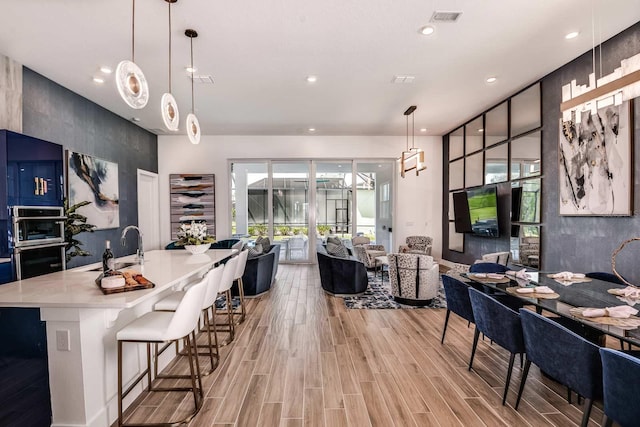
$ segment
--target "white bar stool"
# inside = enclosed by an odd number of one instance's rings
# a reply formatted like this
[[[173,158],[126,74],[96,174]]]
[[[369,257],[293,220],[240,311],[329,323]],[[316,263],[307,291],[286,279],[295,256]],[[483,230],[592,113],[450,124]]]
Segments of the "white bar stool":
[[[186,291],[175,312],[165,312],[155,311],[147,313],[133,321],[117,332],[116,337],[118,345],[118,426],[171,426],[188,422],[197,414],[203,404],[203,391],[198,358],[195,356],[195,366],[191,343],[192,338],[195,344],[195,331],[198,326],[198,322],[202,300],[205,295],[207,279],[203,277],[201,281]],[[123,419],[123,400],[146,375],[149,391],[192,391],[194,399],[194,411],[183,420],[174,422],[124,424]],[[152,343],[166,343],[181,339],[185,340],[188,351],[190,371],[191,387],[157,388],[152,388],[151,367],[151,351],[150,347]],[[123,391],[122,364],[123,342],[147,343],[147,368]]]
[[[241,317],[237,320],[235,324],[240,324],[245,321],[246,314],[246,310],[244,298],[244,291],[243,282],[242,278],[244,273],[248,257],[248,248],[239,253],[238,258],[237,266],[234,279],[237,282],[240,301],[240,311],[233,310],[234,317],[237,315]]]
[[[203,318],[203,327],[198,330],[204,332],[208,335],[208,345],[196,345],[195,352],[199,355],[208,355],[210,359],[210,368],[207,372],[202,372],[202,376],[207,376],[216,369],[219,363],[219,357],[217,333],[215,322],[210,322],[209,312],[209,308],[213,307],[216,299],[221,282],[225,266],[222,264],[206,272],[204,277],[207,283],[205,295],[202,300],[201,311]],[[154,305],[154,310],[159,311],[175,311],[179,305],[187,290],[194,286],[194,284],[188,284],[183,291],[174,292]],[[156,378],[175,378],[181,376],[163,375],[159,375],[156,370]],[[158,351],[156,344],[156,359],[168,346]],[[207,352],[198,352],[196,348],[208,348]],[[186,355],[186,353],[178,353],[181,355]],[[212,332],[214,339],[212,344]]]
[[[229,332],[229,337],[223,342],[218,344],[221,346],[225,346],[231,343],[235,336],[235,331],[233,317],[233,302],[231,294],[231,288],[233,284],[239,256],[234,256],[226,262],[219,289],[218,290],[218,294],[225,294],[226,308],[228,320],[226,323],[218,323],[215,325],[227,327],[223,329],[218,330]],[[214,303],[214,323],[216,320],[216,308]]]

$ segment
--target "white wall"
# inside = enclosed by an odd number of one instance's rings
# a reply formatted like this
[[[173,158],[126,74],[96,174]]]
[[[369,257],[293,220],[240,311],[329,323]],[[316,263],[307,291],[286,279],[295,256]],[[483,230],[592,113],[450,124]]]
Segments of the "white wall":
[[[160,206],[161,236],[162,242],[170,242],[169,215],[169,173],[215,173],[216,195],[216,228],[217,240],[230,237],[230,222],[229,159],[365,159],[398,158],[405,146],[405,137],[329,136],[203,136],[200,145],[192,145],[185,136],[158,136],[158,170],[160,181]],[[427,168],[418,178],[411,172],[402,180],[398,172],[393,233],[396,248],[409,235],[428,235],[434,238],[433,256],[440,258],[441,254],[442,236],[442,137],[416,137],[416,146],[424,149]]]

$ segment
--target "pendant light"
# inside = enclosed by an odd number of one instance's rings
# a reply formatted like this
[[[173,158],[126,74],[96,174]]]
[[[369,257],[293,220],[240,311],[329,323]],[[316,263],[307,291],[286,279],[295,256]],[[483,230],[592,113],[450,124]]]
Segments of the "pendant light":
[[[125,59],[119,63],[116,69],[115,79],[118,91],[123,100],[132,108],[137,109],[145,108],[149,98],[149,91],[147,81],[141,69],[135,63],[135,0],[132,0],[132,50],[131,61]]]
[[[177,131],[179,126],[179,112],[176,100],[175,99],[172,94],[172,63],[171,59],[172,47],[171,20],[171,4],[177,2],[177,0],[165,0],[168,4],[168,15],[169,37],[169,62],[168,60],[169,67],[168,71],[169,91],[163,94],[161,100],[161,113],[164,124],[171,131]]]
[[[426,170],[426,165],[424,162],[424,151],[414,146],[415,138],[415,119],[413,115],[414,111],[418,108],[415,106],[410,106],[404,113],[406,120],[406,151],[402,151],[401,162],[401,177],[405,178],[405,173],[412,170],[416,169],[416,176],[418,176],[420,171]],[[412,117],[412,147],[409,148],[409,123],[408,119],[410,114]]]
[[[197,144],[200,142],[201,132],[199,122],[195,114],[194,101],[194,77],[193,48],[193,38],[197,37],[198,33],[192,29],[187,29],[184,34],[190,38],[190,42],[191,48],[190,52],[191,56],[190,70],[191,76],[191,113],[187,115],[186,122],[186,129],[188,137],[192,144]]]

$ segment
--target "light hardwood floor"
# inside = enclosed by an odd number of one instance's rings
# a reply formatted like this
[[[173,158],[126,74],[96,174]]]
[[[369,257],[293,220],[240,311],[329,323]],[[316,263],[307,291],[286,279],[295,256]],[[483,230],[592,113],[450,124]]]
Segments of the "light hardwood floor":
[[[541,376],[539,370],[532,366],[522,402],[517,412],[513,408],[521,372],[517,362],[506,407],[500,404],[508,361],[508,353],[486,340],[479,344],[472,372],[467,370],[474,328],[452,313],[444,346],[440,344],[445,309],[369,310],[348,310],[341,299],[327,295],[321,289],[317,265],[281,265],[274,285],[269,294],[247,301],[248,319],[238,328],[235,341],[223,349],[221,363],[217,370],[203,379],[206,396],[204,406],[189,425],[193,427],[252,426],[517,426],[564,426],[579,425],[582,413],[574,394],[571,405],[566,401],[566,389]],[[130,416],[130,420],[153,421],[170,416],[174,419],[192,407],[192,398],[153,393]],[[600,406],[593,409],[590,426],[599,425],[602,413]],[[185,371],[185,360],[177,360],[170,370]]]

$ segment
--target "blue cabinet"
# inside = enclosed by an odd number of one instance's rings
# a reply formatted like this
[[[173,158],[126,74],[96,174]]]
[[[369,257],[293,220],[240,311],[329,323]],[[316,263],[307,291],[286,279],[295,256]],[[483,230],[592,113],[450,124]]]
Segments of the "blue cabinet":
[[[61,181],[62,175],[61,162],[44,160],[40,161],[31,161],[9,162],[7,166],[7,180],[8,206],[20,205],[33,206],[59,206],[62,199],[62,188]]]

